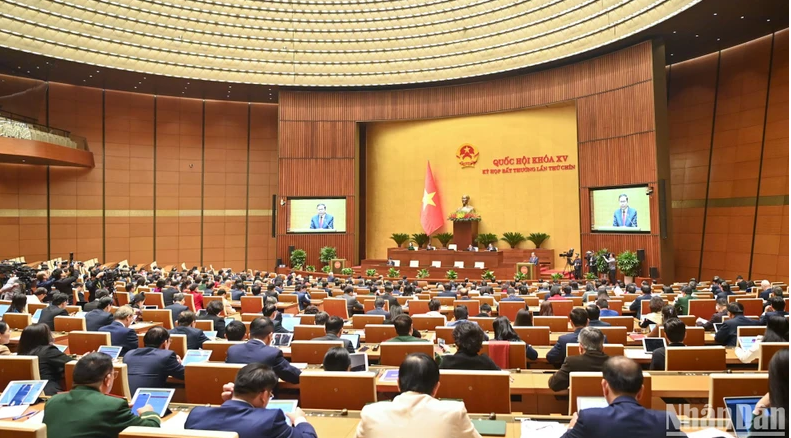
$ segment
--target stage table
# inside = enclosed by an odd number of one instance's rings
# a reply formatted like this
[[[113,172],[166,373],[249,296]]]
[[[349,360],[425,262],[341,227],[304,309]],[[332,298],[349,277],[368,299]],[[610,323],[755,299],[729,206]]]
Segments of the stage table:
[[[499,251],[495,252],[485,251],[471,252],[473,251],[453,251],[445,249],[439,249],[430,251],[424,250],[408,251],[410,250],[399,248],[388,248],[388,258],[394,260],[399,260],[401,267],[409,267],[410,260],[417,260],[420,268],[431,268],[432,261],[441,261],[441,268],[452,269],[456,261],[464,262],[464,268],[474,268],[475,262],[484,262],[484,269],[491,269],[499,267],[503,265],[503,252]]]

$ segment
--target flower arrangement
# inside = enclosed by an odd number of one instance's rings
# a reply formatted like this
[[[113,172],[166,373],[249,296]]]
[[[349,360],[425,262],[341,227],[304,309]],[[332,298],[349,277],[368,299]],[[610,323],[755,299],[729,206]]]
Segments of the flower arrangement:
[[[481,221],[481,216],[474,211],[466,212],[460,210],[455,212],[448,216],[447,220],[454,222],[477,221]]]

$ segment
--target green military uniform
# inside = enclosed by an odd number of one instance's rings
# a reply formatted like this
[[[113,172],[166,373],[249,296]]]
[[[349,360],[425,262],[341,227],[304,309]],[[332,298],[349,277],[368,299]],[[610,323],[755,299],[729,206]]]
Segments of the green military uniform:
[[[53,396],[45,405],[43,422],[47,427],[48,438],[104,438],[115,437],[127,427],[136,426],[160,427],[160,418],[155,412],[146,412],[140,417],[134,415],[125,399],[105,395],[95,388],[81,385],[74,387],[71,391]]]
[[[689,315],[689,300],[697,298],[692,295],[683,295],[675,299],[677,304],[680,308],[680,315]]]

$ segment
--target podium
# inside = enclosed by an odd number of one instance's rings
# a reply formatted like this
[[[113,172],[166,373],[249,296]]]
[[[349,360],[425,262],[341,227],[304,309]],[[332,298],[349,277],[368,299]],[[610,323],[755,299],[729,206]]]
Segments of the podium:
[[[453,240],[458,246],[459,250],[466,250],[469,245],[473,243],[473,240],[477,238],[479,221],[453,221]]]

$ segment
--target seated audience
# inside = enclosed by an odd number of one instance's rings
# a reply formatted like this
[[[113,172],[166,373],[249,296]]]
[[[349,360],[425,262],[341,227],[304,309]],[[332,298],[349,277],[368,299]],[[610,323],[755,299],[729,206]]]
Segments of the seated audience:
[[[144,347],[129,351],[123,358],[123,362],[127,365],[128,379],[131,395],[140,387],[157,388],[165,388],[168,377],[184,380],[184,368],[179,357],[170,348],[170,335],[164,327],[155,326],[148,330],[144,337]]]
[[[751,424],[749,438],[767,436],[788,436],[789,424],[789,349],[784,349],[775,353],[768,365],[768,381],[769,392],[762,397],[756,405]]]
[[[11,302],[8,309],[7,308],[6,313],[28,313],[27,308],[28,301],[26,296],[24,292],[18,291],[13,294],[11,298]]]
[[[172,297],[172,303],[166,306],[165,308],[170,310],[172,319],[175,324],[179,316],[182,312],[189,311],[189,307],[185,305],[185,297],[183,293],[175,293]]]
[[[720,326],[720,330],[715,333],[715,342],[726,347],[735,347],[737,343],[737,332],[739,326],[752,326],[757,325],[758,322],[747,318],[743,315],[744,309],[743,305],[737,302],[728,303],[727,309],[729,318]]]
[[[0,356],[11,355],[10,349],[6,346],[10,343],[11,330],[9,326],[4,322],[0,320]]]
[[[683,286],[681,289],[682,295],[676,298],[675,304],[679,309],[679,313],[682,315],[689,315],[689,301],[696,298],[694,295],[695,290],[693,286]],[[691,285],[696,282],[690,282]],[[661,322],[657,323],[661,325]]]
[[[333,347],[328,350],[323,359],[323,369],[326,371],[351,371],[351,360],[348,351],[343,347]]]
[[[476,317],[491,317],[492,308],[491,307],[488,303],[482,303],[479,308],[480,312]]]
[[[789,312],[785,311],[786,303],[782,296],[774,296],[769,299],[770,306],[768,310],[763,314],[759,320],[758,325],[766,325],[769,318],[776,316],[785,317]]]
[[[229,347],[227,352],[226,363],[249,364],[255,362],[259,362],[268,366],[276,373],[278,378],[290,383],[299,384],[300,370],[292,366],[283,356],[282,351],[278,348],[270,346],[273,337],[274,329],[273,323],[269,318],[260,317],[251,322],[249,338],[247,342]]]
[[[263,437],[284,438],[318,438],[315,429],[309,424],[303,411],[297,407],[294,412],[285,414],[281,409],[266,409],[278,382],[278,376],[273,369],[262,363],[252,363],[242,368],[237,374],[233,386],[233,395],[219,407],[196,407],[192,409],[185,423],[185,429],[191,429],[236,432],[240,438],[259,438]],[[286,421],[286,415],[291,421],[291,426]]]
[[[554,316],[554,311],[552,307],[551,302],[547,300],[545,300],[540,304],[539,309],[539,316]]]
[[[121,356],[125,355],[127,351],[138,348],[139,344],[136,331],[128,327],[134,322],[136,316],[134,309],[128,306],[121,306],[116,311],[113,317],[114,319],[112,323],[99,329],[98,331],[105,332],[109,332],[111,336],[111,345],[122,347]]]
[[[522,341],[518,335],[514,330],[508,318],[504,316],[498,316],[493,323],[493,328],[495,337],[494,340],[499,341],[516,342],[520,342]],[[526,357],[530,360],[537,360],[538,354],[536,350],[530,345],[526,343]],[[520,309],[521,313],[524,309]]]
[[[393,322],[397,335],[397,336],[384,342],[427,342],[429,341],[413,336],[414,331],[412,318],[409,315],[403,314],[396,317]]]
[[[618,312],[609,308],[609,303],[607,299],[599,299],[596,301],[596,305],[600,310],[600,317],[619,316]]]
[[[317,313],[314,318],[314,325],[324,326],[327,322],[328,321],[330,316],[328,313],[321,311],[321,312]]]
[[[587,311],[580,308],[574,308],[569,314],[569,318],[574,328],[574,332],[566,334],[560,336],[551,350],[546,354],[546,358],[549,363],[554,365],[559,366],[564,362],[566,355],[566,344],[571,343],[577,343],[579,334],[583,328],[587,326],[588,320]]]
[[[514,326],[520,327],[525,326],[533,326],[533,314],[526,305],[526,309],[520,309],[517,313],[515,319]]]
[[[343,341],[344,346],[349,353],[354,353],[355,350],[354,346],[350,340],[341,338],[340,335],[342,334],[344,322],[339,316],[331,316],[324,325],[325,327],[325,336],[314,338],[313,341]]]
[[[377,297],[374,301],[374,309],[371,310],[365,313],[368,315],[381,315],[385,317],[385,319],[390,319],[390,313],[384,310],[385,303],[385,299],[382,297]]]
[[[441,317],[447,320],[445,316],[440,312],[441,306],[441,302],[435,298],[431,298],[428,303],[429,312],[424,315],[429,316]]]
[[[219,301],[215,300],[210,302],[206,306],[206,314],[202,316],[197,317],[198,320],[209,320],[213,322],[213,328],[217,333],[218,338],[225,338],[225,318],[219,315],[223,312],[223,304]]]
[[[600,315],[600,311],[598,306],[591,304],[586,307],[586,311],[588,315],[589,323],[588,321],[588,326],[595,327],[608,327],[612,325],[607,322],[600,321],[599,319]]]
[[[242,341],[246,334],[246,328],[243,322],[236,320],[232,321],[226,326],[225,335],[226,340],[231,341]]]
[[[441,357],[440,368],[445,369],[487,370],[498,370],[500,369],[487,354],[479,354],[484,340],[484,331],[476,324],[467,322],[456,325],[453,331],[453,335],[457,351],[454,355],[445,355]]]
[[[309,305],[311,306],[307,306],[303,312],[303,314],[310,315],[314,315],[318,313],[320,311],[318,307],[314,305]]]
[[[604,363],[602,384],[603,394],[610,406],[603,408],[590,408],[574,413],[568,431],[560,438],[586,438],[615,436],[614,430],[631,438],[664,438],[671,435],[681,437],[686,436],[677,428],[680,423],[673,412],[649,410],[638,404],[643,394],[643,371],[637,363],[623,356],[611,357]]]
[[[24,328],[20,336],[17,351],[17,355],[37,356],[39,373],[41,380],[48,380],[44,390],[45,395],[53,395],[63,390],[61,383],[64,377],[65,364],[72,360],[71,357],[61,352],[53,343],[51,332],[47,325],[39,323],[30,325]]]
[[[86,313],[84,316],[86,323],[86,331],[98,331],[100,328],[110,324],[113,322],[113,314],[111,313],[112,303],[112,299],[106,296],[97,300],[96,308]]]
[[[299,310],[303,311],[305,307],[311,305],[311,298],[308,292],[308,287],[307,283],[302,283],[296,290],[297,299]]]
[[[705,331],[714,331],[714,323],[722,323],[722,317],[727,315],[727,304],[728,306],[727,298],[717,298],[715,306],[715,312],[709,320],[705,322],[701,321],[700,317],[696,322],[696,326],[702,326]]]
[[[275,333],[289,333],[291,332],[282,326],[282,317],[280,321],[276,318],[281,315],[280,313],[275,305],[268,304],[264,306],[262,312],[263,316],[272,319],[275,329]]]
[[[561,391],[569,388],[570,381],[570,373],[575,372],[601,371],[608,356],[603,352],[604,336],[601,331],[593,327],[585,327],[580,332],[578,338],[578,343],[579,355],[566,357],[560,369],[548,380],[548,387],[554,391]]]
[[[45,403],[43,421],[47,428],[47,434],[49,438],[115,437],[126,428],[131,426],[160,427],[160,418],[149,404],[138,409],[136,415],[130,410],[130,406],[125,399],[108,395],[113,386],[118,373],[114,368],[111,358],[107,354],[93,352],[83,356],[74,367],[73,376],[74,387],[68,392],[55,395]]]
[[[668,342],[668,346],[673,347],[681,347],[685,346],[684,341],[686,333],[686,327],[683,321],[677,318],[670,318],[664,322],[664,332]],[[652,358],[650,366],[650,370],[665,370],[666,349],[662,347],[652,352]]]
[[[170,335],[186,335],[187,347],[189,349],[201,349],[204,342],[209,340],[203,331],[196,328],[196,316],[194,312],[190,311],[185,311],[180,314],[176,324],[178,324],[174,329],[170,330]]]
[[[422,353],[412,353],[406,357],[399,367],[398,382],[399,394],[393,400],[366,405],[360,413],[360,421],[357,427],[356,438],[376,437],[381,438],[397,438],[413,436],[423,436],[429,433],[432,438],[481,438],[467,414],[463,401],[439,400],[435,398],[439,387],[439,369],[431,357]]]
[[[62,293],[56,292],[53,296],[51,304],[42,310],[38,323],[47,325],[50,330],[54,330],[54,318],[58,316],[70,316],[66,308],[68,301],[68,295]]]
[[[642,306],[641,302],[644,300],[650,300],[652,297],[651,293],[652,291],[651,287],[647,285],[643,285],[641,288],[642,295],[638,296],[632,303],[629,308],[630,312],[635,312],[635,316],[638,320],[641,319],[641,312]],[[630,293],[629,288],[627,285],[627,292]],[[632,284],[628,285],[632,287]]]
[[[789,342],[789,322],[788,318],[782,316],[772,315],[766,324],[766,330],[763,336],[758,336],[755,342],[751,345],[749,349],[743,349],[740,344],[735,350],[735,353],[742,363],[749,363],[760,357],[761,343],[766,342]]]

